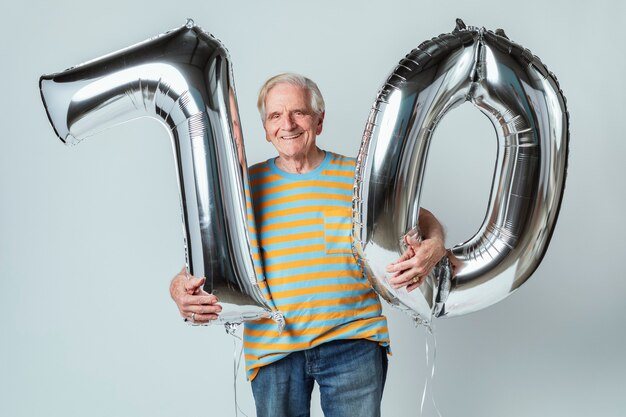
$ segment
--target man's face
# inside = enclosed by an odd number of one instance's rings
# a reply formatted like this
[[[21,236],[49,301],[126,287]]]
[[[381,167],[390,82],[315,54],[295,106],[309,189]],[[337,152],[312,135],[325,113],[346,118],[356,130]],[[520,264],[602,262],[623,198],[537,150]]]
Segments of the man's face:
[[[267,93],[265,101],[265,114],[264,127],[266,134],[266,139],[274,145],[278,152],[280,157],[287,158],[295,158],[307,156],[316,151],[316,136],[322,132],[323,114],[319,115],[315,114],[310,105],[310,98],[307,90],[290,84],[282,83],[275,86]]]

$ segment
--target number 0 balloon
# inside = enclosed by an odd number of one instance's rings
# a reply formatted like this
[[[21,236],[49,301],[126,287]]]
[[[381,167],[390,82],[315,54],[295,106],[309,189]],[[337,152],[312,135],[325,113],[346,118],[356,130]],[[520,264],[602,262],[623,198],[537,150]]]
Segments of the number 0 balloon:
[[[466,26],[458,19],[455,31],[424,42],[401,61],[380,90],[369,117],[358,157],[353,204],[353,248],[373,287],[392,305],[404,310],[420,322],[429,323],[433,316],[455,316],[479,310],[503,299],[524,283],[535,270],[544,256],[555,225],[564,189],[569,135],[565,99],[555,78],[536,56],[508,39],[500,29],[495,32]],[[403,252],[403,235],[417,232],[421,187],[431,138],[438,123],[450,110],[467,100],[490,119],[496,130],[498,149],[490,199],[486,215],[477,233],[465,242],[453,247],[420,288],[409,293],[404,289],[395,290],[388,283],[384,268]],[[455,275],[452,280],[448,257]]]
[[[249,194],[247,170],[229,55],[220,42],[194,25],[191,19],[185,26],[119,51],[56,74],[42,76],[40,80],[41,95],[52,126],[62,141],[71,144],[116,124],[139,117],[151,117],[161,122],[170,133],[176,162],[179,183],[188,269],[194,276],[206,276],[205,290],[218,296],[223,308],[217,322],[234,324],[272,315],[280,324],[281,314],[272,311],[260,288],[264,285]]]

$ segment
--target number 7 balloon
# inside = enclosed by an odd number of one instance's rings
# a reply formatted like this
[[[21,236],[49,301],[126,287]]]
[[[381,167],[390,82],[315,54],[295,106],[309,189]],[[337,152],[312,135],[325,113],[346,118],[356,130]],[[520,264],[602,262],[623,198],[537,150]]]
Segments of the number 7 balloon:
[[[369,117],[357,161],[353,203],[353,249],[372,285],[390,304],[403,310],[420,322],[428,324],[434,316],[457,316],[482,309],[506,297],[524,283],[536,269],[544,256],[556,223],[564,188],[569,137],[566,102],[556,79],[535,55],[508,39],[500,29],[494,32],[467,26],[459,19],[455,31],[424,42],[401,61],[380,90]],[[495,128],[498,148],[490,199],[484,221],[474,236],[448,250],[455,277],[450,279],[451,270],[446,257],[418,290],[395,289],[388,284],[385,268],[403,252],[404,234],[416,232],[422,183],[431,139],[438,123],[450,110],[466,101],[470,102],[490,120]],[[472,140],[469,131],[463,140]]]
[[[272,315],[280,324],[281,314],[272,310],[272,303],[264,295],[264,282],[249,191],[248,178],[229,54],[221,42],[197,27],[189,20],[186,25],[145,41],[56,74],[41,76],[40,91],[50,121],[56,133],[63,142],[72,144],[112,126],[139,117],[151,117],[161,122],[169,133],[173,148],[180,193],[187,265],[191,275],[207,277],[204,290],[218,296],[223,309],[216,322],[229,325]]]

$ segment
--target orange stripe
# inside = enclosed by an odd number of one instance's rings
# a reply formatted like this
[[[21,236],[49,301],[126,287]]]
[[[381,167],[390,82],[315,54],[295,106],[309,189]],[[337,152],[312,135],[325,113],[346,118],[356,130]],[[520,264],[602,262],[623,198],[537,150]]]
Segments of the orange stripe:
[[[280,291],[272,291],[272,295],[275,300],[279,300],[283,298],[306,295],[333,292],[348,291],[369,290],[369,285],[360,283],[355,283],[353,284],[331,284],[323,285]]]
[[[356,165],[355,161],[353,160],[341,159],[337,159],[339,160],[335,160],[331,161],[331,164],[336,165],[346,166],[355,167]]]
[[[252,167],[250,167],[248,171],[250,175],[255,174],[255,175],[262,172],[266,172],[270,171],[270,169],[268,165],[263,164],[261,165],[256,165]]]
[[[337,256],[326,259],[316,259],[302,260],[289,262],[285,262],[278,265],[267,266],[266,269],[267,272],[273,272],[295,268],[318,265],[337,264],[350,264],[355,262],[354,258],[345,256],[341,257]]]
[[[249,381],[252,381],[257,375],[259,371],[260,367],[256,367],[258,368],[249,369],[251,372],[250,376],[248,378]]]
[[[310,245],[296,247],[277,250],[271,251],[266,251],[264,257],[266,259],[271,259],[277,257],[295,254],[307,253],[311,253],[325,251],[325,244],[316,244]]]
[[[309,239],[316,239],[314,238],[320,239],[324,237],[323,231],[314,231],[312,232],[308,232],[290,235],[284,236],[279,236],[268,238],[261,238],[262,246],[278,243],[289,242],[300,240]]]
[[[329,243],[336,243],[334,244],[343,243],[351,243],[351,236],[325,236],[326,242]]]
[[[372,329],[374,331],[361,333],[360,333],[344,340],[363,339],[378,342],[381,346],[385,343],[389,344],[389,339],[376,340],[375,336],[383,335],[387,332],[386,325],[382,328]],[[262,358],[264,359],[282,355],[291,351],[292,350],[284,350],[286,351],[268,353],[260,356],[248,353],[245,354],[246,361],[254,361],[256,362],[254,367],[249,367],[246,369],[250,370],[254,369],[256,372],[261,367],[273,362],[271,361],[262,365],[258,361]],[[313,339],[306,348],[319,345],[331,337],[337,336],[346,332],[342,331],[340,332],[325,334],[323,338]],[[304,346],[305,343],[299,344]],[[388,355],[392,355],[390,351]],[[255,371],[254,375],[256,375]]]
[[[286,197],[274,198],[268,201],[261,203],[256,206],[256,209],[259,210],[281,204],[292,202],[296,202],[304,200],[320,199],[335,200],[350,202],[352,201],[352,196],[347,196],[335,194],[325,193],[305,193]]]
[[[293,275],[286,277],[268,279],[268,283],[271,285],[280,285],[284,284],[310,280],[314,279],[331,278],[343,278],[347,277],[362,278],[361,271],[356,270],[356,271],[341,269],[343,270],[334,270]]]
[[[280,311],[287,312],[303,309],[320,307],[335,306],[339,303],[337,299],[327,299],[325,300],[318,300],[286,304],[281,305]],[[349,297],[345,297],[341,298],[341,304],[350,304],[365,301],[373,298],[377,298],[377,295],[372,291],[365,293],[358,296]],[[267,322],[272,323],[271,320]]]
[[[252,188],[253,188],[261,184],[265,184],[278,181],[281,180],[281,176],[274,174],[269,174],[271,175],[264,176],[260,178],[253,179],[250,183]]]
[[[286,338],[313,334],[314,335],[320,334],[337,326],[335,325],[328,325],[324,326],[312,327],[301,329],[284,330],[281,334],[276,330],[257,330],[245,328],[245,335],[249,336],[266,337],[274,337],[278,338],[282,337]],[[343,312],[344,314],[331,313],[310,315],[311,316],[303,316],[289,319],[289,323],[304,323],[309,322],[313,319],[320,320],[337,319],[356,316],[354,310],[348,310]],[[364,309],[358,310],[358,314],[375,312],[380,311],[380,307],[377,303]]]
[[[294,228],[303,226],[318,225],[323,224],[323,218],[315,218],[309,219],[297,220],[288,222],[271,224],[262,226],[262,231],[266,232],[267,231],[273,231],[282,229],[287,228]]]
[[[341,313],[344,314],[333,313],[329,313],[301,316],[288,319],[290,323],[305,323],[310,322],[313,320],[321,320],[338,318],[353,317],[358,314],[374,312],[381,311],[381,306],[377,303],[369,306],[365,308],[359,309],[358,311],[352,310],[347,310]],[[317,327],[320,329],[327,327],[336,327],[336,325],[330,325],[332,326],[327,326]]]
[[[323,171],[322,174],[332,176],[338,176],[352,178],[354,177],[354,173],[353,171],[333,170],[328,169]]]
[[[331,332],[327,333],[320,337],[310,342],[296,343],[273,343],[243,342],[246,348],[275,350],[289,350],[291,351],[299,349],[305,349],[311,346],[314,341],[317,345],[318,344],[335,337],[359,328],[370,323],[362,323],[367,320],[358,320],[340,328],[339,331]],[[380,329],[378,329],[372,333],[366,331],[362,332],[369,335],[379,334],[382,333]],[[374,321],[384,320],[384,317],[380,316]],[[386,332],[386,328],[382,330]],[[372,320],[371,318],[366,321]]]
[[[300,310],[323,307],[334,306],[338,305],[338,299],[327,299],[323,300],[316,300],[304,302],[292,303],[281,305],[279,310],[282,312],[291,312],[296,310]],[[372,291],[357,296],[341,298],[341,304],[352,304],[367,301],[379,297]],[[262,324],[276,324],[270,319],[262,319],[255,321],[255,323]],[[379,301],[376,305],[380,305]]]
[[[325,181],[312,180],[308,181],[303,181],[295,183],[290,183],[266,188],[253,194],[253,198],[256,200],[258,198],[266,195],[280,192],[290,190],[296,190],[300,189],[304,187],[315,187],[335,189],[344,190],[352,190],[354,184],[348,184],[340,183],[333,181]]]
[[[352,228],[352,224],[348,222],[344,223],[326,223],[326,229],[333,230],[351,230]]]
[[[316,213],[320,213],[323,211],[321,206],[305,206],[307,207],[289,208],[291,209],[276,210],[260,215],[258,219],[259,223],[261,223],[266,220],[277,217],[282,217],[297,214],[305,214],[313,212]]]

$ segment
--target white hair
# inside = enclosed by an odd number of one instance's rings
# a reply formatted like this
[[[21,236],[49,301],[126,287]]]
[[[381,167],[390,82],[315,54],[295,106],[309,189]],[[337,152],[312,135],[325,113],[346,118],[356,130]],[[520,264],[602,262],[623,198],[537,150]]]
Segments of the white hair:
[[[279,84],[288,84],[303,88],[309,92],[311,109],[318,115],[322,114],[325,110],[325,103],[317,84],[308,78],[296,73],[283,73],[272,77],[265,82],[261,88],[258,96],[257,105],[261,118],[264,122],[266,117],[265,110],[265,100],[267,95],[272,88]]]

